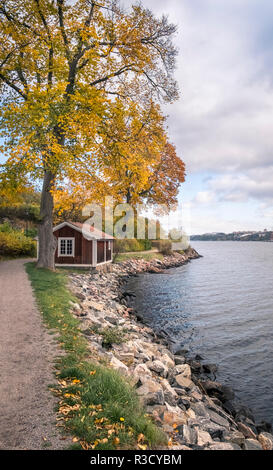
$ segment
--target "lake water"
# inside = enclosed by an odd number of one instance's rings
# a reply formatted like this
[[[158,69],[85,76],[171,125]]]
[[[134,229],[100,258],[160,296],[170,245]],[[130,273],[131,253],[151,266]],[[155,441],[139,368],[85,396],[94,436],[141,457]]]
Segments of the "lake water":
[[[189,350],[191,355],[200,354],[209,362],[218,364],[217,380],[233,387],[237,396],[247,405],[251,407],[257,420],[264,419],[273,423],[273,243],[255,242],[193,242],[192,245],[203,257],[179,268],[168,270],[163,274],[144,274],[132,280],[129,286],[137,293],[136,308],[156,329],[164,329],[173,341]]]

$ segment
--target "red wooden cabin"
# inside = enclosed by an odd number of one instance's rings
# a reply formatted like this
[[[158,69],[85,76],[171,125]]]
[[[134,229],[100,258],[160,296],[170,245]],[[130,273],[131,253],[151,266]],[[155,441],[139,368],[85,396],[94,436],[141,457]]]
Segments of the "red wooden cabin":
[[[111,263],[113,254],[113,245],[114,237],[98,230],[96,228],[76,222],[66,221],[53,228],[54,235],[57,239],[57,246],[55,254],[55,264],[65,266],[95,267],[100,264]]]

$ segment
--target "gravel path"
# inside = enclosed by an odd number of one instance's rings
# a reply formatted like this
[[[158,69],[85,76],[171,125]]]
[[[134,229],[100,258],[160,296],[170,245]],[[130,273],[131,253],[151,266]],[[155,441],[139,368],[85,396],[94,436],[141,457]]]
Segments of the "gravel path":
[[[41,316],[35,304],[31,286],[24,268],[24,264],[27,260],[19,260],[0,262],[0,449],[58,449],[63,448],[67,445],[66,441],[61,440],[56,426],[54,408],[55,400],[48,388],[48,385],[54,383],[53,367],[54,357],[59,354],[53,337],[47,333],[46,329],[43,325]]]

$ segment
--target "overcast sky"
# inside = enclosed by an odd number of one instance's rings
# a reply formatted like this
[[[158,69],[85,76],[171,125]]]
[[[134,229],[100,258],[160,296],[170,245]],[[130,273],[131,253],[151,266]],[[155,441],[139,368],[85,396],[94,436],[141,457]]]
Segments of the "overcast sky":
[[[187,166],[187,181],[182,187],[180,199],[191,208],[191,233],[253,229],[273,229],[273,28],[273,0],[142,0],[143,5],[149,8],[157,15],[164,13],[168,14],[170,20],[178,25],[178,32],[175,41],[179,49],[179,53],[176,75],[181,91],[181,99],[175,104],[167,107],[169,131],[171,139]]]

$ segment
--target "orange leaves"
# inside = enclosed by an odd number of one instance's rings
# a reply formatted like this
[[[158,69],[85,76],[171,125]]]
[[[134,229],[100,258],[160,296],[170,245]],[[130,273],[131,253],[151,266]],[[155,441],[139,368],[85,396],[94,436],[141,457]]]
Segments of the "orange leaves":
[[[113,440],[113,444],[116,446],[118,446],[120,443],[120,439],[117,437],[116,436]]]

